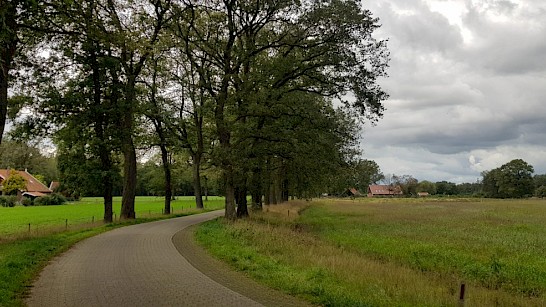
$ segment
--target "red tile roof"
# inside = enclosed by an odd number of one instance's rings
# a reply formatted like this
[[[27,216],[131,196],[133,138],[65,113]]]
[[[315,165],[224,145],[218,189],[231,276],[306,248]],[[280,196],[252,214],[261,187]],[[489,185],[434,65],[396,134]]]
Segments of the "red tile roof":
[[[370,185],[368,188],[368,194],[369,196],[380,195],[401,195],[403,194],[400,187],[399,186],[383,185]]]
[[[26,188],[26,192],[39,192],[47,194],[49,194],[53,192],[46,186],[26,171],[20,171],[14,170],[25,179],[27,184]],[[0,182],[5,180],[9,177],[12,170],[4,169],[0,169]]]

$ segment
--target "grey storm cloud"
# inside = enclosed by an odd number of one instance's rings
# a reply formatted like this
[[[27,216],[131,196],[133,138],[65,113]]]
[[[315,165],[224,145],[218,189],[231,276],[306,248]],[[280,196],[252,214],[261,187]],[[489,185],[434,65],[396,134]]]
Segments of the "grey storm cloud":
[[[366,157],[378,161],[383,170],[392,173],[408,173],[422,179],[442,180],[450,178],[460,181],[477,177],[484,167],[497,167],[511,159],[522,158],[534,165],[537,172],[546,172],[546,162],[540,158],[546,150],[546,52],[546,2],[534,0],[505,1],[493,0],[385,0],[365,3],[383,25],[377,33],[380,39],[388,38],[391,60],[388,79],[381,80],[381,84],[391,97],[385,104],[387,111],[376,127],[365,128],[362,145]],[[439,8],[447,4],[458,5],[461,9],[455,12]]]

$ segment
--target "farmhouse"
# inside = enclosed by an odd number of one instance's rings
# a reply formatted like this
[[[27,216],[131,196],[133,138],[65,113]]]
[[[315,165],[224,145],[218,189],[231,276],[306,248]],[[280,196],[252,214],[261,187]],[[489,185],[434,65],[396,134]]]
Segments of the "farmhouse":
[[[369,185],[368,188],[368,197],[377,197],[394,196],[398,196],[403,194],[401,189],[400,186],[384,185]]]
[[[25,179],[26,185],[25,190],[19,191],[18,195],[19,197],[24,196],[32,197],[32,198],[44,196],[51,194],[53,192],[49,188],[42,183],[25,170],[26,171],[19,171],[7,169],[0,169],[0,190],[2,187],[2,182],[9,178],[11,172],[14,171]]]

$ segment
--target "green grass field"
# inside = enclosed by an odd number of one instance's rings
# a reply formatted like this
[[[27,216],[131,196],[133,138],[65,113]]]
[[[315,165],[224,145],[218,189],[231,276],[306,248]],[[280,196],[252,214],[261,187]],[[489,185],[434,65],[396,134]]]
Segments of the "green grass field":
[[[100,224],[104,214],[103,201],[101,197],[88,197],[79,201],[60,206],[38,206],[28,207],[18,206],[11,208],[0,207],[0,243],[4,237],[28,233],[30,223],[30,233],[43,233],[55,228],[60,229],[66,227],[67,219],[69,227],[77,226],[94,222],[98,225]],[[164,207],[164,197],[136,197],[135,210],[137,217],[151,217],[161,215]],[[175,213],[181,213],[195,207],[195,197],[177,197],[171,204],[171,210]],[[221,197],[211,196],[205,204],[205,207],[214,208],[222,208],[225,200]],[[121,197],[115,197],[113,210],[116,217],[119,217],[121,202]]]
[[[0,208],[0,306],[24,306],[24,298],[33,280],[50,259],[63,252],[79,241],[109,230],[127,225],[152,221],[165,218],[194,214],[203,211],[195,209],[195,201],[193,197],[179,197],[171,203],[175,213],[168,216],[162,215],[163,199],[158,197],[137,197],[135,205],[137,220],[116,222],[111,224],[104,224],[100,221],[103,215],[102,199],[98,198],[85,198],[78,202],[61,206]],[[210,197],[205,204],[206,211],[224,208],[224,199],[220,197]],[[114,210],[119,214],[121,198],[115,198]],[[28,231],[28,223],[31,223],[31,232]],[[96,222],[91,224],[93,215]],[[69,226],[65,225],[67,218]]]
[[[467,288],[465,303],[469,306],[546,306],[546,200],[457,200],[359,199],[314,201],[297,216],[294,212],[306,204],[300,203],[295,207],[271,206],[266,212],[254,215],[250,220],[237,223],[210,222],[201,226],[197,233],[197,239],[215,255],[241,270],[271,286],[299,296],[317,304],[331,306],[457,306],[460,284],[464,282]]]

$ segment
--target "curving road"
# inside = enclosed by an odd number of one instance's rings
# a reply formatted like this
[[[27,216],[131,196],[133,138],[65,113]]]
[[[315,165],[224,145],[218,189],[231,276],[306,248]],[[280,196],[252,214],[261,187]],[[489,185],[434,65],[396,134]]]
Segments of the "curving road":
[[[67,252],[53,260],[42,272],[32,288],[30,296],[26,303],[30,306],[262,306],[259,303],[223,286],[204,275],[190,264],[178,251],[172,240],[174,234],[187,227],[223,215],[223,211],[215,211],[207,213],[143,224],[134,225],[113,230],[80,242]]]

